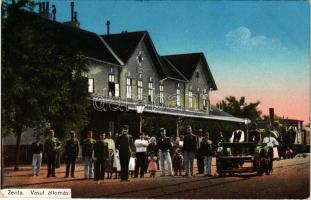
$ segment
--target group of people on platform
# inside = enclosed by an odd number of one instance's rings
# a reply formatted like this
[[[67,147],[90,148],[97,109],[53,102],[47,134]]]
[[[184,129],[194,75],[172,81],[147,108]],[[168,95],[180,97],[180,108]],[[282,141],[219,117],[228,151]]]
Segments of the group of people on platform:
[[[166,131],[163,127],[159,130],[160,134],[156,140],[155,136],[147,139],[142,131],[135,141],[129,133],[129,127],[125,125],[121,127],[121,132],[116,138],[112,139],[111,133],[99,133],[98,140],[93,139],[93,131],[88,131],[87,138],[82,141],[82,159],[84,163],[84,178],[89,180],[94,178],[98,183],[106,177],[111,179],[114,173],[116,178],[121,178],[121,181],[129,181],[129,175],[134,178],[138,177],[143,178],[147,172],[154,178],[156,173],[159,169],[161,178],[166,175],[166,165],[168,176],[194,176],[194,157],[197,161],[198,173],[207,176],[212,176],[211,171],[211,161],[215,151],[225,140],[221,132],[219,140],[215,144],[210,138],[209,132],[199,129],[196,135],[193,132],[191,126],[187,126],[186,134],[182,135],[174,140],[166,136]],[[39,138],[32,144],[33,156],[32,171],[33,175],[38,175],[40,169],[42,158],[42,153],[46,154],[47,168],[48,170],[47,177],[55,177],[55,166],[57,153],[61,147],[61,143],[54,135],[54,131],[50,128],[48,137],[45,141],[45,145],[41,144]],[[65,178],[69,178],[69,173],[73,179],[75,176],[75,166],[80,150],[80,144],[74,131],[70,131],[70,137],[65,144],[64,152],[66,163],[66,169]],[[244,138],[244,133],[241,129],[233,132],[230,142],[241,142]],[[259,142],[260,134],[255,128],[249,132],[248,141]],[[268,136],[262,140],[269,145],[275,146],[279,144],[274,137]]]
[[[160,169],[160,177],[165,176],[167,165],[167,176],[174,176],[183,175],[186,176],[194,176],[193,164],[195,156],[198,161],[199,174],[204,174],[211,177],[211,162],[213,154],[213,143],[209,138],[209,132],[203,133],[202,129],[199,130],[197,136],[193,134],[191,126],[187,126],[187,132],[184,136],[178,137],[173,141],[167,136],[164,128],[159,129],[160,135],[156,140],[155,136],[147,139],[142,131],[138,139],[134,140],[128,132],[128,125],[121,126],[121,134],[112,140],[110,133],[100,133],[98,140],[93,139],[93,131],[88,131],[87,138],[82,141],[82,159],[84,163],[84,179],[93,179],[99,182],[105,178],[112,178],[113,174],[122,181],[129,181],[129,172],[132,178],[142,177],[148,172],[151,177],[155,177],[156,172]],[[33,156],[32,171],[32,175],[39,175],[42,159],[42,154],[46,155],[47,167],[47,177],[55,177],[56,160],[57,154],[61,147],[61,141],[55,137],[54,129],[50,129],[49,134],[43,146],[38,137],[32,145]],[[65,178],[71,177],[75,179],[75,167],[80,149],[80,144],[74,131],[70,131],[70,138],[65,142],[64,152],[66,163],[66,167]]]

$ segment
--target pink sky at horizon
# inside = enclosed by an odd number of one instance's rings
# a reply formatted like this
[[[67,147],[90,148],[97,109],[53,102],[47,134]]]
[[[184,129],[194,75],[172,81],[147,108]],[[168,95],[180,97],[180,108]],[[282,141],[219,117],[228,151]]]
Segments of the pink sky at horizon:
[[[269,115],[269,108],[274,108],[275,114],[281,117],[292,119],[304,120],[304,125],[310,124],[310,111],[308,93],[301,90],[296,90],[295,93],[290,93],[293,95],[282,95],[282,89],[278,92],[274,92],[270,89],[263,91],[258,92],[259,90],[252,89],[254,92],[249,92],[243,88],[232,90],[228,89],[220,89],[217,91],[212,92],[211,97],[211,101],[214,106],[218,101],[219,101],[224,99],[229,96],[234,96],[238,99],[244,95],[247,104],[252,102],[261,101],[258,107],[261,112],[262,110],[262,115]]]

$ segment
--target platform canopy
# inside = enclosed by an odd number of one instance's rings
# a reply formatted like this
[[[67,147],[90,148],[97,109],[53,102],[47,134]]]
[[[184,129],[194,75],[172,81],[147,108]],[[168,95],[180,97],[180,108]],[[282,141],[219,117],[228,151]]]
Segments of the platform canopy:
[[[186,110],[180,108],[176,108],[161,106],[145,105],[143,113],[150,113],[168,115],[179,117],[193,118],[202,119],[215,120],[232,122],[239,123],[248,124],[252,122],[246,118],[241,118],[235,117],[221,110],[214,106],[211,107],[210,113],[198,111],[194,111]],[[105,99],[101,97],[92,97],[94,106],[96,103],[95,109],[107,109],[111,108],[115,111],[119,109],[123,111],[125,110],[132,111],[137,110],[137,102],[129,102],[113,99]]]

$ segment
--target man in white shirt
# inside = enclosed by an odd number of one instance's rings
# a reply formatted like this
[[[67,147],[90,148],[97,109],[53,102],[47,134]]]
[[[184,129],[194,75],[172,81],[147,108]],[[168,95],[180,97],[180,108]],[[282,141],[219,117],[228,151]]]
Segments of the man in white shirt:
[[[278,146],[279,144],[275,138],[271,136],[271,133],[268,129],[266,132],[266,136],[264,137],[263,142],[265,145],[266,143],[269,148],[268,147],[268,151],[267,153],[270,158],[270,161],[268,167],[269,171],[271,172],[273,168],[273,147]]]
[[[140,171],[140,178],[143,178],[145,170],[146,164],[147,155],[147,151],[148,141],[144,139],[144,133],[142,132],[139,137],[141,138],[135,140],[136,154],[137,162],[135,166],[135,176],[133,177],[137,178],[138,177],[139,169]]]
[[[273,137],[271,135],[270,131],[268,131],[267,130],[266,135],[263,140],[264,145],[265,144],[267,144],[268,147],[272,147],[272,148],[279,145],[278,141]]]
[[[232,143],[232,142],[236,142],[240,143],[244,142],[245,138],[244,130],[243,132],[240,128],[239,130],[237,130],[233,132],[231,137],[229,141]]]
[[[115,143],[113,139],[111,137],[111,132],[109,132],[105,134],[105,138],[104,142],[107,142],[108,144],[108,149],[112,149],[114,154],[115,152]]]

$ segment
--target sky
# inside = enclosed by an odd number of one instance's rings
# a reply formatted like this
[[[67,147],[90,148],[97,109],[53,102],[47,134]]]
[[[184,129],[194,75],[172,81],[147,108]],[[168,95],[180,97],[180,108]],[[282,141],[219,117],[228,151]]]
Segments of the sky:
[[[106,34],[106,21],[111,20],[110,33],[119,33],[125,30],[129,32],[147,30],[151,36],[159,55],[199,52],[204,53],[214,78],[218,87],[217,91],[212,92],[211,99],[214,104],[228,96],[234,96],[238,98],[245,95],[247,103],[260,101],[259,109],[266,115],[270,107],[274,108],[277,115],[295,119],[304,120],[306,125],[310,120],[310,13],[309,3],[305,1],[164,1],[117,1],[75,0],[75,9],[78,13],[78,19],[81,28],[100,34]],[[59,0],[57,1],[50,1],[50,5],[55,4],[57,9],[56,20],[62,22],[70,20],[70,1]]]

